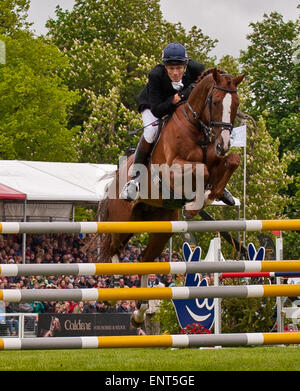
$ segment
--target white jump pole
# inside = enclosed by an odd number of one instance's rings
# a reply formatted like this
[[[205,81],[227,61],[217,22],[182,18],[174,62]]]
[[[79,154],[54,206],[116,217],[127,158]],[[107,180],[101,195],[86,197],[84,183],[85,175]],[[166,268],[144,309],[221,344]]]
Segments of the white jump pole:
[[[276,316],[277,322],[277,332],[282,332],[284,331],[283,316],[282,317],[283,298],[279,296],[277,298],[276,296],[277,312],[277,318]],[[282,235],[280,231],[280,236],[276,236],[276,260],[280,262],[283,258],[283,244]],[[279,285],[281,284],[281,277],[276,277],[276,284]]]

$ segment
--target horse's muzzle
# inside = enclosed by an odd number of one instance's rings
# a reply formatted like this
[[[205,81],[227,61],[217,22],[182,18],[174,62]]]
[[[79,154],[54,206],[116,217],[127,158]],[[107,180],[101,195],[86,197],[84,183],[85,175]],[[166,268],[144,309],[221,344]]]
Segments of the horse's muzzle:
[[[215,148],[216,154],[219,157],[223,157],[227,152],[229,150],[224,148],[224,143],[223,141],[219,143],[217,143]]]
[[[220,157],[224,156],[229,150],[230,146],[230,132],[229,130],[225,128],[226,129],[222,129],[221,134],[221,138],[218,139],[216,144],[215,147],[216,155]]]

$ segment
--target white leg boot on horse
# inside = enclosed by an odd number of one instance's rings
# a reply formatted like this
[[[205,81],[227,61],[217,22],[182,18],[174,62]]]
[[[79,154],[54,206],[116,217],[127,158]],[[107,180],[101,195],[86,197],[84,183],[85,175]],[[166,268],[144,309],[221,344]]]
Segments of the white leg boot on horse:
[[[147,301],[141,301],[137,303],[137,310],[134,311],[131,317],[131,322],[132,326],[136,328],[140,328],[143,324],[145,320],[145,313],[149,306]],[[148,275],[142,275],[141,278],[141,287],[147,287],[148,285]]]

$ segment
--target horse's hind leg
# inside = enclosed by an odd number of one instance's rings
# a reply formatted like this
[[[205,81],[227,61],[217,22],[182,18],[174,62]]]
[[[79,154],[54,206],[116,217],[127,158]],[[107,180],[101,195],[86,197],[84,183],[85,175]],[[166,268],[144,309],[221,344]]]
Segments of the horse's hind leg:
[[[131,234],[119,234],[115,235],[118,239],[114,237],[112,237],[112,242],[111,246],[112,246],[111,252],[112,256],[111,257],[112,263],[119,263],[120,261],[120,252],[126,245],[130,239],[133,235],[133,234],[129,233]],[[120,275],[114,275],[114,287],[119,289],[120,285]]]
[[[142,254],[142,262],[153,262],[156,258],[160,256],[168,240],[172,235],[172,233],[166,233],[164,234],[150,234],[149,238],[149,242],[147,247]],[[139,328],[144,322],[145,318],[145,314],[148,308],[148,301],[138,301],[137,304],[137,310],[132,313],[131,322],[134,327]],[[141,287],[145,289],[148,285],[148,275],[141,275]]]
[[[142,252],[141,257],[143,262],[153,262],[156,258],[160,256],[164,249],[166,244],[170,238],[173,234],[171,233],[153,233],[149,235],[149,239],[148,244],[144,251]]]
[[[150,233],[149,238],[148,245],[142,253],[141,256],[143,262],[151,262],[161,255],[162,251],[164,250],[165,246],[169,239],[172,235],[172,233]],[[148,301],[139,301],[137,305],[138,310],[134,311],[131,318],[131,322],[134,327],[138,328],[143,324],[145,317],[145,313],[148,308]],[[178,214],[179,214],[177,210],[173,211],[164,211],[164,216],[165,220],[174,220],[172,221],[178,220]],[[141,282],[141,287],[144,288],[148,286],[148,275],[142,275]]]

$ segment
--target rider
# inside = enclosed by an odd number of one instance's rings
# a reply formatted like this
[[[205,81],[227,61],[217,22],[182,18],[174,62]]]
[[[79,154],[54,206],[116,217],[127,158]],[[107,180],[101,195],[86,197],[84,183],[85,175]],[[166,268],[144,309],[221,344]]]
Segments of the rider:
[[[171,115],[175,110],[179,102],[187,100],[195,82],[198,77],[204,70],[204,65],[188,58],[187,52],[184,46],[179,43],[170,43],[164,49],[162,55],[162,63],[154,67],[148,74],[148,83],[141,92],[138,97],[139,111],[142,115],[144,130],[139,142],[135,153],[131,179],[124,187],[119,197],[128,201],[135,201],[139,196],[140,172],[134,169],[134,164],[141,164],[146,165],[149,159],[159,131],[158,119],[160,119],[167,115]],[[235,204],[232,195],[225,189],[221,200],[230,205]]]

